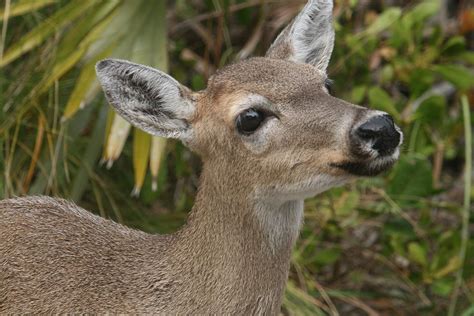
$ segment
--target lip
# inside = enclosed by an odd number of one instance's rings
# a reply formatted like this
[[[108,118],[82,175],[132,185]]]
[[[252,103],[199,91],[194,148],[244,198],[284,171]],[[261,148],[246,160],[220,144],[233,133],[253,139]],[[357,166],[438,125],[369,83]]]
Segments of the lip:
[[[360,176],[370,177],[378,175],[390,169],[394,165],[397,160],[396,158],[379,158],[369,161],[345,161],[337,163],[331,163],[330,166],[336,168],[343,170],[353,175]]]

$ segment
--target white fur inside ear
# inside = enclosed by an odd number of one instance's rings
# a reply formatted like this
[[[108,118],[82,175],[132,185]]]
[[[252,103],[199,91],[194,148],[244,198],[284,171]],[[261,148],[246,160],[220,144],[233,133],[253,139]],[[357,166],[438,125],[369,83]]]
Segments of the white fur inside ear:
[[[291,58],[293,61],[311,64],[321,70],[325,71],[327,67],[333,50],[335,33],[332,24],[332,16],[333,4],[332,0],[327,1],[310,0],[295,21],[292,33],[292,41],[294,54]]]
[[[310,64],[325,72],[329,62],[333,49],[335,36],[332,21],[333,0],[310,0],[291,24],[285,28],[272,45],[267,53],[266,57],[286,59],[296,62]]]
[[[185,88],[170,76],[153,68],[136,64],[126,61],[109,59],[99,62],[96,67],[98,78],[102,86],[108,101],[120,115],[136,127],[158,136],[178,138],[185,137],[189,132],[188,121],[194,113],[195,108],[193,102],[186,97]]]

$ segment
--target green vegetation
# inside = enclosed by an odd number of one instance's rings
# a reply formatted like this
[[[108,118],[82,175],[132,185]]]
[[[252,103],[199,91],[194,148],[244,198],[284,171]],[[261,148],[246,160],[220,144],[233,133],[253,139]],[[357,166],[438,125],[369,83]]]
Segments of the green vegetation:
[[[473,220],[469,216],[474,191],[472,187],[472,131],[474,96],[474,8],[465,1],[409,0],[377,1],[335,0],[336,46],[330,68],[336,97],[391,113],[405,132],[405,146],[400,161],[390,173],[374,179],[362,179],[343,188],[336,188],[306,203],[305,224],[293,256],[283,313],[295,315],[353,314],[426,315],[474,315],[474,257]],[[204,89],[207,78],[219,67],[236,59],[264,53],[277,33],[298,12],[305,1],[241,0],[164,1],[154,0],[4,0],[0,12],[0,198],[18,195],[46,194],[69,198],[101,215],[150,232],[170,232],[180,227],[193,203],[199,171],[199,160],[179,143],[152,137],[132,128],[107,107],[95,78],[94,65],[96,61],[109,56],[131,60],[169,71],[177,79],[195,90]]]

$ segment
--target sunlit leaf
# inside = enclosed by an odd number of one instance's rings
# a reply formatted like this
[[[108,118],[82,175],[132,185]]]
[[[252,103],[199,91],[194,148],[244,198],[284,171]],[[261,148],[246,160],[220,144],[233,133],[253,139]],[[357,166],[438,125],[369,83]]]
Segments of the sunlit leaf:
[[[133,157],[133,163],[135,179],[135,186],[132,193],[133,196],[138,196],[143,185],[147,169],[150,152],[151,139],[151,135],[140,130],[135,128],[134,130]]]
[[[474,72],[460,65],[436,65],[432,67],[434,71],[442,76],[447,80],[462,90],[466,90],[474,86]]]
[[[461,265],[461,261],[458,255],[451,257],[450,259],[446,265],[434,273],[434,277],[438,279],[443,277],[457,270]]]
[[[35,28],[25,35],[18,41],[8,48],[0,62],[0,68],[3,67],[42,43],[53,33],[60,30],[62,28],[73,21],[93,5],[95,5],[97,0],[81,1],[83,0],[77,0],[69,2],[70,3],[42,22]]]
[[[413,261],[421,265],[422,266],[426,266],[427,264],[427,256],[426,249],[422,247],[422,245],[418,243],[414,242],[412,242],[408,244],[408,254]]]
[[[384,90],[378,87],[373,87],[369,89],[368,95],[370,104],[373,108],[381,110],[386,112],[397,118],[398,120],[400,116],[392,99]]]
[[[102,53],[96,56],[84,66],[80,74],[73,91],[65,108],[63,115],[63,119],[68,119],[72,117],[78,110],[84,106],[86,101],[86,97],[93,87],[95,85],[97,85],[95,68],[95,64],[100,60],[104,58],[110,54],[111,50],[112,49],[108,49]]]
[[[406,196],[415,196],[422,197],[433,193],[432,170],[430,162],[420,155],[416,155],[412,156],[403,156],[396,166],[393,172],[394,176],[389,183],[387,192],[395,198]]]
[[[108,136],[106,152],[104,159],[107,162],[107,166],[110,168],[115,160],[119,157],[122,151],[128,136],[131,126],[130,124],[119,115],[115,115],[113,123]]]
[[[381,14],[380,14],[374,22],[366,29],[365,33],[372,35],[382,32],[393,24],[400,18],[402,14],[402,10],[397,7],[393,7],[386,10]]]
[[[150,169],[152,176],[152,190],[156,192],[158,185],[158,180],[157,182],[158,175],[161,165],[163,159],[164,153],[166,147],[167,141],[165,138],[157,137],[152,137],[152,144],[150,154]]]
[[[42,8],[57,2],[59,0],[19,0],[21,1],[13,2],[9,10],[9,17],[13,17],[25,14]],[[0,9],[0,21],[2,21],[5,13],[5,9]]]

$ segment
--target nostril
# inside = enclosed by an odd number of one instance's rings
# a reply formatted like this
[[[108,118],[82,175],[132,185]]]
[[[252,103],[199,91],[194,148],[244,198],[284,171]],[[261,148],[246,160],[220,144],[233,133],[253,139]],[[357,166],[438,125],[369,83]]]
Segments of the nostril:
[[[363,138],[379,137],[380,135],[390,131],[390,129],[395,130],[394,125],[393,119],[387,115],[381,116],[376,116],[360,126],[356,131],[357,135]]]
[[[391,116],[387,115],[381,115],[372,118],[358,127],[355,132],[360,141],[371,145],[372,149],[377,150],[379,154],[383,156],[392,154],[399,144],[401,135],[397,130]]]

